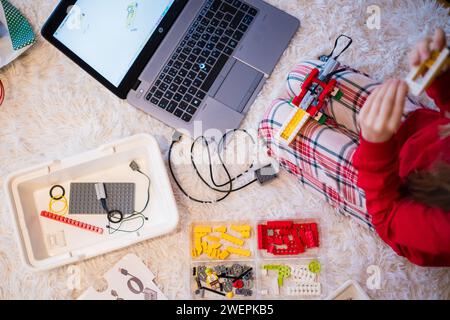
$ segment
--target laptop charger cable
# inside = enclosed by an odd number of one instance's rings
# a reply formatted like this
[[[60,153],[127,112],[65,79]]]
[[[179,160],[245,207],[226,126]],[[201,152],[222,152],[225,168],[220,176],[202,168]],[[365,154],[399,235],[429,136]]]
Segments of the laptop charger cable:
[[[222,150],[228,136],[232,133],[241,132],[247,135],[252,140],[253,144],[256,144],[253,136],[243,129],[235,129],[226,132],[221,138],[217,146],[217,153],[220,164],[228,179],[223,183],[217,183],[214,177],[212,161],[211,155],[210,144],[205,136],[200,136],[194,140],[191,145],[190,152],[191,163],[195,172],[202,182],[210,189],[216,192],[222,193],[224,195],[214,200],[207,200],[199,199],[191,195],[182,187],[175,174],[172,159],[172,154],[174,146],[181,141],[183,135],[179,132],[175,130],[168,153],[168,160],[169,170],[176,185],[185,196],[192,201],[204,204],[211,204],[220,202],[226,199],[232,193],[242,190],[258,181],[260,184],[264,184],[276,178],[277,174],[276,170],[270,165],[254,170],[255,178],[243,185],[236,188],[233,187],[233,183],[251,172],[254,168],[254,162],[248,168],[248,169],[234,177],[232,177],[229,170],[225,164],[222,157]],[[207,181],[199,171],[194,159],[194,148],[201,140],[206,148],[208,159],[209,174],[212,185]],[[220,189],[225,187],[227,189]]]

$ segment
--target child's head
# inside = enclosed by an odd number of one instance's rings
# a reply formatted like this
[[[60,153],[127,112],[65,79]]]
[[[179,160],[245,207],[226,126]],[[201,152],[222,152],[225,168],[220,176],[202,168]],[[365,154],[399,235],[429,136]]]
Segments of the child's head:
[[[420,171],[409,175],[407,179],[406,186],[408,194],[412,199],[427,206],[440,208],[445,211],[450,211],[450,165],[446,163],[439,163],[430,170],[428,171]]]

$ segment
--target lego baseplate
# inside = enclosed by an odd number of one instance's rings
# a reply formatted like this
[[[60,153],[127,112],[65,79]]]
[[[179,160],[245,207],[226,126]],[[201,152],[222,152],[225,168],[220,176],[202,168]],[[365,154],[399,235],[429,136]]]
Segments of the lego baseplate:
[[[105,211],[102,207],[101,203],[97,198],[95,187],[95,183],[70,183],[69,214],[105,214]],[[125,214],[130,214],[134,212],[135,196],[135,183],[105,183],[106,199],[107,206],[112,210],[119,210]]]

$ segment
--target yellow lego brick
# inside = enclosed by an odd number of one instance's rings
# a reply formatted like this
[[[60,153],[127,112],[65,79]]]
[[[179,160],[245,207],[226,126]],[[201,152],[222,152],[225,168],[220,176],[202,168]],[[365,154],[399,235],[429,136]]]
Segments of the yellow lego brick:
[[[215,249],[209,246],[208,247],[208,248],[206,252],[209,257],[211,255],[213,250]]]
[[[219,258],[222,260],[225,260],[230,254],[230,252],[226,250],[222,250],[224,251],[221,251]]]
[[[297,126],[307,114],[306,113],[304,110],[299,108],[296,112],[295,114],[288,123],[288,124],[282,134],[282,137],[286,139],[291,136],[293,132]]]
[[[220,242],[216,242],[212,244],[209,244],[208,246],[213,248],[215,249],[219,249],[222,245]]]
[[[219,242],[220,240],[220,238],[215,236],[210,235],[206,237],[207,239],[208,240],[212,242]]]
[[[208,243],[206,241],[202,241],[204,242],[201,242],[202,250],[205,254],[206,253],[208,249]]]
[[[250,231],[251,230],[251,226],[247,225],[232,225],[231,228],[233,230],[240,233],[247,231]]]
[[[234,254],[236,254],[242,256],[250,257],[251,255],[251,251],[246,249],[242,249],[233,247],[227,247],[226,250],[231,253]]]
[[[194,242],[194,244],[195,248],[199,255],[201,254],[203,247],[202,249],[202,245],[201,242],[199,238],[196,238]]]
[[[209,226],[197,226],[195,227],[194,228],[194,233],[210,233],[212,232],[212,228]]]
[[[243,246],[244,244],[244,240],[238,238],[230,235],[226,233],[222,233],[221,236],[221,238],[227,241],[237,245],[239,246]]]
[[[249,232],[251,231],[244,231],[240,233],[242,238],[246,239],[250,238],[251,233]]]
[[[196,249],[194,249],[196,248],[192,249],[191,253],[192,257],[198,257],[198,253]]]
[[[198,233],[194,233],[194,238],[201,238],[208,235],[209,233],[204,232],[200,232]]]
[[[227,227],[225,226],[218,226],[220,227],[215,227],[214,230],[214,232],[223,233],[227,232]]]

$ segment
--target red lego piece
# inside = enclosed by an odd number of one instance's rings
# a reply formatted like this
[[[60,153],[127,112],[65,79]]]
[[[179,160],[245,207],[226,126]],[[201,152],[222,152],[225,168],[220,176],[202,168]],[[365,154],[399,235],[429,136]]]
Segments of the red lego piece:
[[[239,280],[234,281],[233,283],[233,287],[239,289],[243,288],[244,284],[242,280],[239,279]]]
[[[315,243],[316,247],[319,247],[319,237],[317,223],[311,223],[311,229],[313,232]]]
[[[292,236],[294,237],[294,241],[300,253],[301,253],[305,252],[305,248],[300,238],[296,235]]]
[[[304,228],[301,228],[299,231],[299,236],[301,240],[303,243],[303,244],[307,245],[307,239],[306,237]]]
[[[265,249],[267,246],[267,241],[266,243],[267,237],[267,227],[264,225],[258,225],[258,247],[261,251],[261,249]]]
[[[282,245],[283,243],[283,237],[281,236],[273,236],[273,244],[278,245]]]
[[[291,228],[293,224],[293,222],[291,221],[268,221],[267,224],[267,228],[270,229],[282,229]]]
[[[313,233],[311,230],[307,230],[305,231],[306,239],[307,239],[306,246],[309,248],[315,247],[315,243]]]
[[[270,253],[274,255],[296,255],[305,252],[306,248],[318,247],[318,229],[316,223],[311,223],[297,224],[292,221],[270,221],[265,225],[258,225],[258,249],[265,249]]]
[[[311,72],[306,78],[302,85],[299,95],[292,99],[292,104],[298,107],[302,104],[301,103],[312,85],[315,85],[321,88],[322,90],[319,95],[316,99],[316,103],[313,105],[309,105],[305,111],[309,113],[314,118],[322,108],[324,104],[326,99],[331,95],[337,84],[337,79],[332,79],[327,83],[322,81],[318,79],[320,72],[318,68],[314,68]]]
[[[314,68],[304,81],[302,85],[300,94],[297,96],[292,100],[292,104],[293,104],[298,107],[306,94],[308,92],[308,88],[314,83],[314,79],[316,79],[320,72],[318,68]]]

